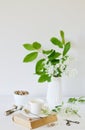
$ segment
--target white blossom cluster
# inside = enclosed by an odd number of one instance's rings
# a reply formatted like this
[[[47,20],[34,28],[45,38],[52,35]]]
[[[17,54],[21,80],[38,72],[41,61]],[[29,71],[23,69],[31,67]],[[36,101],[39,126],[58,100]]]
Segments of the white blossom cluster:
[[[75,77],[76,74],[77,76],[78,72],[76,68],[70,68],[66,70],[65,73],[68,77]]]
[[[62,77],[63,73],[66,73],[64,74],[70,77],[74,77],[77,73],[77,70],[75,69],[69,68],[69,65],[71,61],[72,63],[72,59],[70,57],[66,57],[66,58],[63,62],[62,57],[60,60],[59,58],[59,63],[58,63],[55,65],[54,65],[49,61],[48,60],[48,59],[45,60],[43,64],[44,64],[45,73],[50,76],[53,77],[51,76],[59,77],[59,73],[60,73]]]

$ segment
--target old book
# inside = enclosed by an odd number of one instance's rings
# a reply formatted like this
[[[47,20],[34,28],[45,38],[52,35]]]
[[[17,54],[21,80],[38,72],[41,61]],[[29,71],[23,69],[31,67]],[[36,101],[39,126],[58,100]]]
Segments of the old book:
[[[12,119],[13,119],[14,122],[18,124],[22,125],[31,129],[37,128],[44,125],[57,121],[57,116],[55,115],[50,115],[45,117],[37,118],[31,118],[24,115],[20,113],[16,114],[15,114]]]

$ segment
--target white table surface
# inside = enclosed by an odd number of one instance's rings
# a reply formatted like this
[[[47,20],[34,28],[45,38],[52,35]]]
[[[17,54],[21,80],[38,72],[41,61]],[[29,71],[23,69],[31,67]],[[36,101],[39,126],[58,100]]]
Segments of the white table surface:
[[[82,118],[80,118],[76,116],[70,117],[71,116],[67,117],[63,116],[65,117],[60,116],[58,117],[58,121],[57,121],[55,126],[51,127],[47,127],[47,125],[37,128],[35,129],[38,130],[44,130],[42,129],[47,130],[57,130],[55,129],[60,130],[85,130],[85,104],[79,104],[79,110],[81,117]],[[12,121],[13,114],[9,116],[5,116],[4,112],[13,106],[14,103],[13,98],[11,95],[0,95],[0,130],[29,130],[29,129],[25,127],[15,123],[15,122]],[[70,119],[80,121],[80,124],[73,124],[73,122],[71,126],[66,126],[66,122],[65,119]]]

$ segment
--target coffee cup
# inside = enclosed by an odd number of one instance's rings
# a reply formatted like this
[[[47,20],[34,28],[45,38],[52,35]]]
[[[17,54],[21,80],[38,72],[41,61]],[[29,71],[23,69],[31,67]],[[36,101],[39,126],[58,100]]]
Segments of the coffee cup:
[[[30,112],[34,114],[40,114],[41,112],[41,110],[44,104],[44,101],[41,99],[34,99],[29,102],[30,106]]]

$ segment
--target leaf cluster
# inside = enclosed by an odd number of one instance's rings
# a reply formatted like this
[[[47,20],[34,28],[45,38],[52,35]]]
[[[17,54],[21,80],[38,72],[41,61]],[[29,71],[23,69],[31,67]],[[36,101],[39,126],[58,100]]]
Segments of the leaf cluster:
[[[85,97],[81,97],[77,98],[73,97],[68,99],[68,103],[77,103],[77,102],[81,103],[85,103]]]
[[[59,67],[58,67],[56,71],[57,71],[57,75],[55,71],[54,72],[52,75],[50,75],[46,72],[46,68],[44,66],[44,62],[47,61],[46,64],[48,65],[49,63],[53,66],[55,67],[55,65],[58,65],[62,59],[62,65],[68,56],[67,55],[67,54],[71,47],[71,46],[70,42],[66,42],[64,34],[64,30],[63,32],[61,29],[60,34],[61,39],[60,39],[56,37],[52,37],[50,40],[50,41],[55,47],[55,49],[51,49],[47,50],[42,49],[42,44],[36,41],[30,44],[31,43],[27,43],[23,44],[23,47],[30,52],[31,53],[29,53],[24,57],[23,62],[24,62],[26,63],[31,62],[38,58],[38,57],[41,53],[43,54],[43,58],[41,57],[42,58],[38,60],[35,66],[35,75],[36,73],[39,77],[38,82],[45,82],[45,81],[49,82],[51,81],[51,77],[53,76],[56,77],[60,77],[62,76],[62,72]],[[60,48],[60,51],[57,51],[57,48]],[[65,65],[65,67],[64,70],[66,67]]]
[[[80,117],[79,112],[78,114],[78,109],[73,109],[72,107],[68,106],[64,107],[64,102],[61,103],[63,104],[56,106],[55,107],[52,111],[58,114],[63,112],[63,114],[78,115],[76,116]]]

